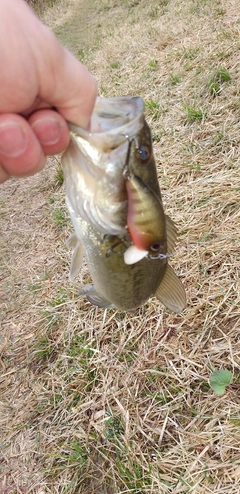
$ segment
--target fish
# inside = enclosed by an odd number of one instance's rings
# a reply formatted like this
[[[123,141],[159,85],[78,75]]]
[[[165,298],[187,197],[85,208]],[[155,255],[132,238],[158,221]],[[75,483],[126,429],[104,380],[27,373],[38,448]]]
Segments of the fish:
[[[182,312],[186,304],[186,297],[184,287],[169,263],[169,256],[174,252],[177,236],[177,229],[173,222],[164,212],[153,152],[151,132],[144,115],[144,103],[140,97],[127,96],[111,98],[98,97],[92,114],[89,131],[83,129],[69,122],[70,136],[70,143],[62,158],[67,205],[75,232],[66,243],[74,250],[69,277],[71,282],[80,270],[84,254],[94,285],[86,284],[79,292],[79,296],[85,295],[90,303],[101,308],[114,308],[124,311],[132,311],[146,303],[153,295],[169,309],[176,313]],[[153,243],[147,244],[145,249],[141,239],[140,245],[135,245],[142,211],[151,219],[152,204],[157,205],[158,214],[153,229]],[[134,203],[134,186],[142,197],[139,204]],[[138,259],[139,251],[146,254]]]

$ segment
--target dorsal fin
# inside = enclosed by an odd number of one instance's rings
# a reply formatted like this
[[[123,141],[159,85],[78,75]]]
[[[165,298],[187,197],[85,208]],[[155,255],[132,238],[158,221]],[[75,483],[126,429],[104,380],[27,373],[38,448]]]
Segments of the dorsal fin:
[[[66,241],[66,246],[70,249],[74,249],[76,246],[79,240],[78,239],[75,233],[76,232],[72,233]]]
[[[168,254],[170,254],[174,251],[177,238],[177,229],[175,225],[171,219],[166,215],[165,214],[166,223],[167,241],[167,250]]]
[[[73,233],[68,239],[66,242],[67,247],[74,249],[72,257],[69,275],[69,280],[72,282],[79,272],[81,268],[84,252],[83,246],[82,246],[80,241],[77,237],[75,233]]]
[[[168,263],[164,276],[159,285],[156,291],[155,296],[168,308],[174,312],[178,313],[182,311],[186,305],[186,297],[185,290],[180,280],[175,273],[171,266]]]

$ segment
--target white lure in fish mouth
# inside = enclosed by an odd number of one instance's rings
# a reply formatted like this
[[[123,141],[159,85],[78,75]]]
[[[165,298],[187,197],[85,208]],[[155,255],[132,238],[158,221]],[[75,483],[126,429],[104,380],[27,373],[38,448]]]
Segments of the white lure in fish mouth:
[[[166,259],[170,257],[170,254],[166,253],[165,255],[161,253],[156,256],[151,256],[148,251],[140,249],[134,245],[131,245],[124,253],[124,260],[125,264],[129,265],[134,264],[140,261],[144,258],[147,257],[150,259]]]
[[[124,260],[125,264],[129,265],[134,264],[138,262],[148,255],[148,251],[140,249],[134,245],[131,245],[124,253]]]

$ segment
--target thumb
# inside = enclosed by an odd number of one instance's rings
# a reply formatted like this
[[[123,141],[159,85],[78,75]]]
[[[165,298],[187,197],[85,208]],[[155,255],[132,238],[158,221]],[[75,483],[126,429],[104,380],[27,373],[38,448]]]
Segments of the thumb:
[[[44,61],[45,69],[40,71],[42,75],[40,83],[40,97],[52,106],[55,106],[59,113],[67,120],[86,129],[89,123],[91,114],[94,106],[97,93],[97,85],[94,78],[83,64],[74,57],[67,49],[63,47],[49,30],[45,28],[48,32],[48,38],[50,37],[47,48],[48,58],[47,62],[48,68],[46,74],[46,57]],[[47,41],[47,35],[43,38]]]

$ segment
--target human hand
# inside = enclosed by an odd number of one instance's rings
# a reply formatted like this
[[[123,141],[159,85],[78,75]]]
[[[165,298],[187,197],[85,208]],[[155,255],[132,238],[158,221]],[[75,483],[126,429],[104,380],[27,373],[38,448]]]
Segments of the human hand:
[[[45,163],[45,156],[59,153],[67,147],[69,140],[69,133],[66,119],[84,128],[88,126],[97,93],[96,83],[93,77],[77,59],[61,45],[50,30],[42,24],[23,0],[0,0],[0,52],[1,60],[0,83],[0,183],[4,182],[10,176],[25,176],[33,174],[42,169]]]

